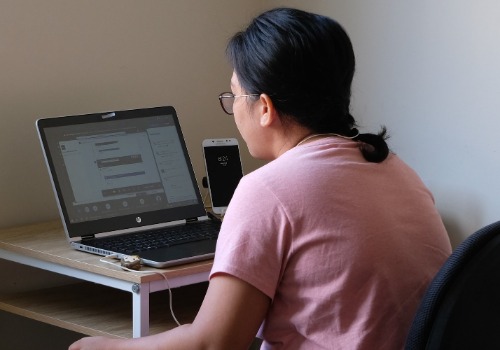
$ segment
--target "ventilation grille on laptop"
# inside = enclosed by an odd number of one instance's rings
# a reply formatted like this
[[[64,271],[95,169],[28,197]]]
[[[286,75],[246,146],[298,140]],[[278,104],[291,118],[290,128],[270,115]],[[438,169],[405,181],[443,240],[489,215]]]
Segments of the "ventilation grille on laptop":
[[[103,255],[105,256],[114,254],[113,252],[102,249],[96,248],[94,247],[84,246],[85,251],[87,251],[87,252],[99,255]]]

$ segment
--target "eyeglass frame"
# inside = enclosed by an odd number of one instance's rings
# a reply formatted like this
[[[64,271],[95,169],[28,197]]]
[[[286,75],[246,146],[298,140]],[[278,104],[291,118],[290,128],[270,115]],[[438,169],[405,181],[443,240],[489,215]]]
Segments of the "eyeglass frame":
[[[234,102],[237,97],[249,97],[260,96],[260,94],[247,94],[235,95],[231,92],[223,92],[218,97],[222,108],[225,113],[229,115],[234,115],[233,106]],[[231,111],[228,110],[224,104],[223,99],[231,99],[233,100],[231,106]]]

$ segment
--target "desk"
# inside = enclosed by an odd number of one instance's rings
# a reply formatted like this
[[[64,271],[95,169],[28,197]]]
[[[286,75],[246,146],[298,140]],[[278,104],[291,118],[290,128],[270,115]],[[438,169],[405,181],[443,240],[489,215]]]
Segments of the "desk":
[[[167,292],[153,293],[168,290],[167,281],[158,273],[128,272],[100,261],[101,257],[71,249],[59,220],[0,230],[0,259],[6,260],[73,277],[81,281],[81,283],[10,295],[0,295],[0,309],[83,334],[94,336],[99,335],[118,338],[138,337],[157,333],[177,326],[170,314]],[[191,322],[196,315],[206,290],[206,283],[188,287],[183,287],[207,281],[212,264],[210,260],[164,269],[143,268],[143,270],[159,272],[167,277],[170,288],[174,288],[174,312],[181,323]]]

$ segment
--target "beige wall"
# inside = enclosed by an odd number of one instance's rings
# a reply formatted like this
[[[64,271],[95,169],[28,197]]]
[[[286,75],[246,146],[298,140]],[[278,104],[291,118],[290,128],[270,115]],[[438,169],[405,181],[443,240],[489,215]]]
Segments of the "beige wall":
[[[0,109],[0,197],[2,201],[0,213],[0,228],[59,217],[35,129],[35,119],[43,117],[172,104],[177,109],[197,175],[200,179],[204,174],[201,152],[201,142],[204,138],[238,136],[232,119],[221,111],[217,97],[219,93],[229,89],[230,69],[225,59],[224,50],[228,38],[254,15],[258,8],[253,1],[239,1],[237,6],[229,0],[193,1],[160,1],[112,0],[68,1],[63,0],[2,1],[0,15],[1,50]],[[243,163],[247,172],[260,165],[248,155],[246,147],[242,144]]]

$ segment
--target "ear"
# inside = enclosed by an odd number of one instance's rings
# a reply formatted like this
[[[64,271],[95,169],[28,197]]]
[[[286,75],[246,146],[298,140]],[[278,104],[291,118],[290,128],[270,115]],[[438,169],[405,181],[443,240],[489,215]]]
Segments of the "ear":
[[[261,94],[259,98],[260,106],[260,125],[263,127],[268,127],[275,123],[278,117],[272,101],[270,97],[266,94]]]

